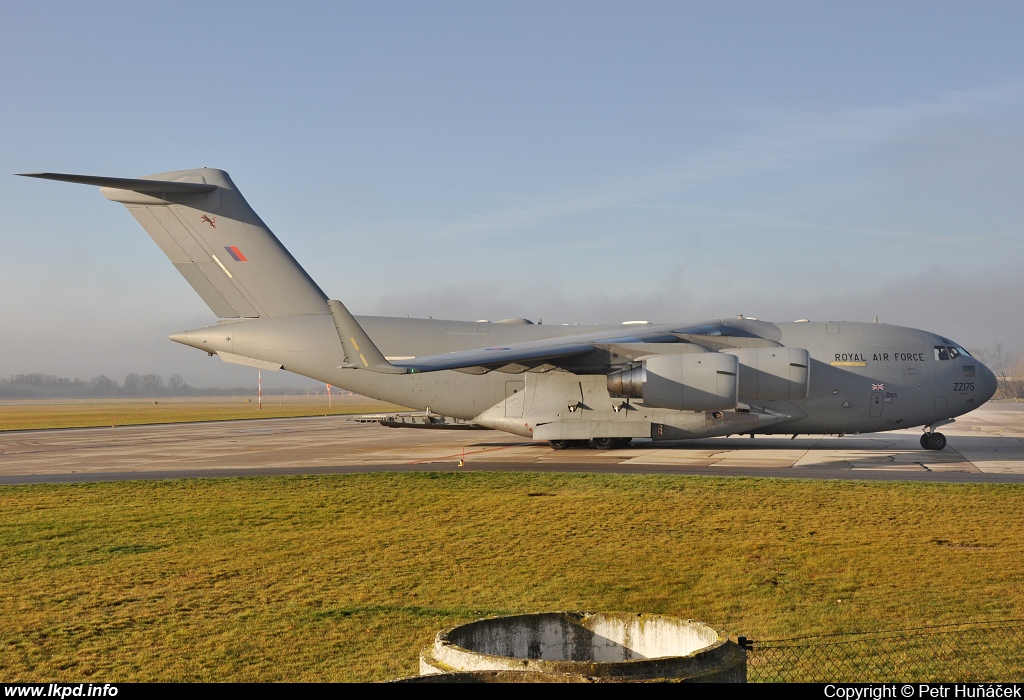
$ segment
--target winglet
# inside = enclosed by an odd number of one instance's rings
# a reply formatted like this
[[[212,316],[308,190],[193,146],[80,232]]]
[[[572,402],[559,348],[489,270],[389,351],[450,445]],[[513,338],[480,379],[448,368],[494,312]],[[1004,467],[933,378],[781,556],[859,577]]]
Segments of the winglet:
[[[343,304],[335,299],[327,302],[335,323],[336,328],[346,356],[347,367],[370,370],[376,372],[392,374],[405,374],[410,373],[410,369],[391,365],[369,338],[365,332]]]

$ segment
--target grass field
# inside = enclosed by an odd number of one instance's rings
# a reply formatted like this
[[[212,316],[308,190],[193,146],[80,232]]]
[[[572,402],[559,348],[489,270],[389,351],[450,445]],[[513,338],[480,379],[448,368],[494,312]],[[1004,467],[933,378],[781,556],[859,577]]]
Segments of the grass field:
[[[0,431],[19,430],[213,421],[219,420],[260,419],[328,415],[344,415],[403,410],[409,410],[398,406],[360,396],[338,396],[333,398],[330,407],[325,396],[311,398],[300,396],[266,396],[261,410],[256,400],[247,398],[215,397],[203,399],[189,398],[168,398],[128,401],[122,400],[0,401]]]
[[[1024,616],[1024,547],[1019,530],[1024,518],[1024,488],[1013,485],[877,483],[730,478],[491,473],[427,473],[303,477],[270,477],[0,487],[0,664],[5,680],[378,680],[416,673],[418,651],[444,626],[486,615],[564,609],[649,611],[692,617],[739,634],[762,638]]]

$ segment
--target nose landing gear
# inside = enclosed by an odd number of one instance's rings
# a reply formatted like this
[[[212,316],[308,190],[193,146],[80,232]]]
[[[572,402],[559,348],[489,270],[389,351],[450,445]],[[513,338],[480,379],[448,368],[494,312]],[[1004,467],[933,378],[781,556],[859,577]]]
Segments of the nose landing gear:
[[[940,451],[945,448],[947,443],[946,437],[941,433],[931,433],[927,432],[921,435],[920,443],[923,449]]]
[[[925,426],[925,431],[920,440],[920,443],[923,449],[934,450],[938,451],[944,449],[947,444],[946,437],[942,434],[934,431],[936,428],[956,422],[954,418],[947,418],[947,419],[936,421]]]

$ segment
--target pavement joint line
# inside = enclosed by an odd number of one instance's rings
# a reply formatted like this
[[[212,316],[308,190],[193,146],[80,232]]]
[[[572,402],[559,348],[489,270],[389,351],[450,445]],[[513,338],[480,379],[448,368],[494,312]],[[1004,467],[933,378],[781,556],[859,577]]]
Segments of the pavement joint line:
[[[484,453],[510,449],[521,447],[521,445],[508,445],[504,446],[491,447],[479,450],[455,453],[451,455],[446,455],[420,460],[416,460],[405,463],[411,465],[426,463],[436,463],[442,460],[460,458],[464,455],[477,454],[484,454]]]

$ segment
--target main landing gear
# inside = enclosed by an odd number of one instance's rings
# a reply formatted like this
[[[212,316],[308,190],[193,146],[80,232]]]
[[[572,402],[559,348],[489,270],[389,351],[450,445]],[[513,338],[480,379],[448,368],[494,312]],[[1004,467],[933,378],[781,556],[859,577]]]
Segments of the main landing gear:
[[[598,449],[616,449],[627,446],[631,442],[632,438],[594,438],[592,441],[593,446]]]
[[[632,438],[595,438],[591,441],[585,440],[549,440],[548,443],[551,448],[556,450],[560,450],[572,448],[582,448],[587,446],[592,442],[594,447],[598,449],[616,449],[627,446],[631,442]]]
[[[947,444],[946,437],[941,433],[936,432],[932,433],[926,432],[921,436],[920,443],[923,449],[940,451],[945,448]]]
[[[589,441],[584,440],[549,440],[548,443],[551,448],[557,450],[562,450],[572,448],[577,448],[585,446]]]

